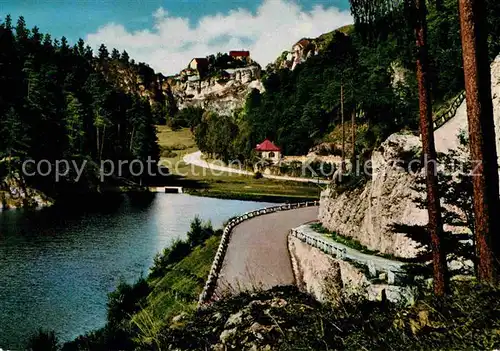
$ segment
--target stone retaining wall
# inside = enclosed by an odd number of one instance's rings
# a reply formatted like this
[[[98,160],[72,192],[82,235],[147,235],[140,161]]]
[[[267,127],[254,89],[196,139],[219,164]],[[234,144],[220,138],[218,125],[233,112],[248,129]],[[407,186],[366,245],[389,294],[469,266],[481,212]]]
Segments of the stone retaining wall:
[[[297,286],[303,291],[311,294],[318,300],[324,302],[331,301],[340,302],[343,297],[353,294],[360,294],[371,300],[378,300],[384,295],[389,300],[394,302],[403,301],[412,303],[414,294],[411,280],[404,271],[404,263],[372,255],[368,255],[339,243],[327,239],[320,233],[315,232],[308,224],[291,230],[289,237],[289,249],[292,262],[292,266]]]
[[[313,202],[308,202],[289,204],[284,204],[270,207],[249,212],[230,220],[224,229],[220,243],[208,277],[203,290],[199,298],[199,307],[210,302],[217,283],[217,280],[220,273],[233,228],[244,221],[254,217],[276,212],[319,205],[319,201],[315,201]]]

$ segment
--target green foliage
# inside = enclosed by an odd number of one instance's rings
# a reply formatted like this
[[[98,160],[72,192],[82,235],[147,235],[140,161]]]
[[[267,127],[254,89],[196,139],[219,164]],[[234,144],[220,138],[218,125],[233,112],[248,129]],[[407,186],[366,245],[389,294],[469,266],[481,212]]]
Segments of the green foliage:
[[[204,112],[201,123],[197,125],[194,131],[195,140],[198,146],[201,151],[221,159],[226,162],[237,156],[238,126],[232,117],[228,116],[222,116],[212,112]]]
[[[354,239],[342,236],[323,227],[321,223],[313,223],[310,227],[316,231],[316,232],[325,234],[329,236],[333,240],[337,242],[364,253],[372,255],[379,252],[369,249],[358,241]]]
[[[55,351],[59,350],[59,343],[54,331],[49,331],[39,330],[37,333],[29,337],[26,348],[29,351]]]
[[[189,107],[183,109],[178,112],[171,121],[171,125],[172,129],[185,128],[190,128],[191,132],[193,132],[196,126],[201,123],[203,114],[204,114],[204,110],[201,108],[189,106]]]
[[[190,224],[190,229],[187,234],[187,240],[176,239],[170,246],[164,249],[162,253],[158,253],[155,257],[153,266],[151,268],[150,277],[154,278],[163,276],[176,264],[189,255],[192,251],[194,247],[201,245],[209,238],[215,234],[215,232],[210,222],[203,223],[197,215]]]
[[[201,219],[197,215],[191,223],[190,228],[187,234],[189,244],[193,247],[200,245],[213,235],[214,235],[214,231],[210,222],[202,223]]]
[[[0,25],[0,109],[0,157],[14,157],[22,161],[26,159],[47,160],[53,164],[58,159],[86,160],[96,164],[100,159],[119,160],[131,160],[137,158],[146,161],[148,156],[157,160],[159,153],[155,133],[154,116],[149,103],[134,93],[127,93],[110,79],[110,71],[117,65],[130,65],[126,53],[120,56],[114,49],[111,59],[104,44],[99,51],[99,58],[93,57],[91,49],[80,39],[74,47],[69,46],[66,39],[54,40],[48,35],[41,34],[37,28],[27,29],[24,19],[20,18],[14,31],[10,18]],[[73,174],[54,185],[53,178],[35,176],[28,179],[31,185],[53,195],[76,188],[93,188],[98,177],[96,173],[75,184]],[[139,70],[140,65],[129,70]],[[90,166],[87,172],[95,171]]]
[[[191,246],[189,243],[179,239],[177,239],[172,243],[170,247],[165,248],[161,254],[159,253],[155,256],[153,265],[151,269],[150,276],[153,277],[159,277],[165,274],[172,266],[172,265],[177,263],[185,257],[191,252]]]

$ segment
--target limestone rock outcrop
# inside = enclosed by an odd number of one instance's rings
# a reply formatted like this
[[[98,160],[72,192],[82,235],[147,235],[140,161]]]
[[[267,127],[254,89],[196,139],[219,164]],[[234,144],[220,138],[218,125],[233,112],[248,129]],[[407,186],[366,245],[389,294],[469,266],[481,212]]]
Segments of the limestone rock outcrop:
[[[371,159],[372,167],[372,178],[361,188],[340,192],[332,185],[322,192],[319,213],[319,219],[325,227],[342,235],[353,238],[369,248],[385,254],[389,254],[400,257],[414,257],[419,251],[419,244],[402,234],[393,232],[391,226],[396,223],[407,224],[425,224],[427,220],[427,214],[425,210],[418,208],[415,200],[419,195],[414,188],[417,175],[406,168],[404,162],[410,155],[417,153],[420,147],[420,141],[418,136],[393,134],[373,154]]]
[[[414,257],[419,251],[418,244],[401,233],[396,233],[390,228],[394,223],[423,225],[429,221],[426,210],[419,208],[414,201],[420,195],[414,189],[418,175],[407,171],[405,160],[409,155],[417,153],[421,148],[421,143],[418,136],[393,134],[372,155],[373,176],[363,187],[339,193],[333,185],[322,192],[319,218],[325,227],[342,235],[354,238],[371,249],[401,257]],[[451,150],[459,150],[460,144],[458,134],[468,132],[466,100],[457,110],[455,116],[434,132],[437,153],[447,153]],[[500,54],[491,65],[492,91],[495,125],[497,155],[500,148]],[[444,228],[454,232],[454,228]],[[462,157],[466,155],[460,150]]]
[[[210,111],[218,113],[222,115],[229,115],[237,109],[243,107],[247,95],[252,89],[256,89],[262,92],[264,88],[261,82],[261,69],[259,65],[247,66],[249,67],[225,70],[229,75],[225,77],[209,77],[205,79],[190,81],[191,80],[183,81],[172,78],[168,78],[168,85],[179,110],[190,106],[195,107],[200,107]]]
[[[20,208],[39,208],[48,207],[53,204],[53,200],[48,197],[40,191],[27,186],[22,177],[16,174],[14,174],[5,178],[0,184],[0,212],[4,210]]]

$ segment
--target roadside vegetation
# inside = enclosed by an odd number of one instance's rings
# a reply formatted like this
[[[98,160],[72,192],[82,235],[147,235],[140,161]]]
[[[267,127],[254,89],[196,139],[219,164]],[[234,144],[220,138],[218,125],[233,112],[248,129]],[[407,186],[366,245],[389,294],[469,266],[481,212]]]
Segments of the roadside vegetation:
[[[104,328],[91,332],[63,345],[61,350],[133,350],[139,347],[147,347],[158,346],[157,341],[159,331],[171,323],[172,318],[182,313],[191,315],[195,310],[199,295],[202,291],[220,240],[221,230],[214,230],[209,222],[204,224],[199,218],[195,218],[192,223],[186,240],[175,240],[170,247],[157,255],[148,277],[140,277],[133,285],[122,282],[118,285],[115,291],[109,294],[108,303],[107,322]],[[30,343],[44,345],[47,339],[53,344],[54,334],[45,332],[39,332],[30,339]],[[46,349],[33,347],[33,351]]]

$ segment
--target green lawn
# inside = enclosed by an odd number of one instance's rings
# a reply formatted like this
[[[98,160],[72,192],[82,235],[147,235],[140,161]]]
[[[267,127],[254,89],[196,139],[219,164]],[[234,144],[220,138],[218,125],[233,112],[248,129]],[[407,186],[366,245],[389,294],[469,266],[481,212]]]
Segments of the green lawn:
[[[158,126],[158,138],[160,147],[164,150],[169,149],[177,155],[161,158],[162,163],[169,168],[174,175],[171,180],[171,185],[183,186],[186,192],[198,195],[225,198],[234,198],[273,201],[293,201],[303,199],[317,199],[322,189],[319,185],[295,182],[264,179],[256,179],[252,176],[239,175],[234,173],[218,172],[213,174],[208,170],[198,167],[185,164],[182,160],[183,156],[198,150],[189,129],[182,129],[174,131],[164,126]],[[182,144],[183,149],[178,151]]]

